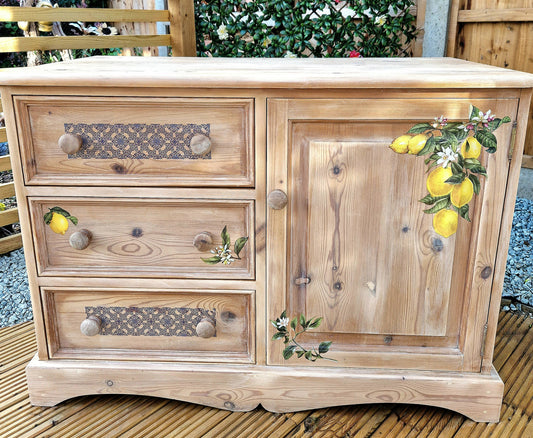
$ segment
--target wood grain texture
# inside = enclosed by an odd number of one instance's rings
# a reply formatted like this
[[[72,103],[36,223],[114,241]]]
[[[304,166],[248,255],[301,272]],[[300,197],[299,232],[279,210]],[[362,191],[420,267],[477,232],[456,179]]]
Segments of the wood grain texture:
[[[383,372],[372,370],[302,371],[264,367],[240,367],[220,366],[215,369],[206,365],[190,366],[177,364],[135,363],[104,361],[81,362],[77,361],[38,361],[34,359],[27,368],[27,376],[31,389],[30,398],[33,405],[52,406],[68,398],[83,394],[149,394],[161,397],[172,398],[235,411],[248,411],[260,404],[267,410],[275,412],[288,412],[334,405],[377,403],[412,403],[444,407],[461,413],[477,421],[498,421],[503,384],[495,371],[488,375],[459,376],[453,373],[431,373],[411,375],[407,372]],[[65,383],[61,389],[51,383],[61,380]]]
[[[44,83],[57,86],[146,87],[152,88],[171,87],[196,88],[200,87],[219,88],[238,88],[353,89],[355,83],[359,89],[372,88],[404,88],[515,88],[532,87],[533,76],[525,73],[489,66],[474,64],[451,58],[380,58],[352,59],[310,58],[306,59],[186,58],[155,58],[151,60],[151,68],[146,69],[146,63],[138,57],[92,57],[94,58],[76,60],[67,64],[48,64],[35,69],[17,69],[16,73],[8,70],[0,72],[0,82],[5,85],[17,85],[38,86]],[[123,71],[128,71],[128,79],[124,80]]]
[[[149,10],[127,9],[87,8],[40,8],[28,9],[17,7],[6,7],[0,8],[0,21],[6,22],[13,21],[51,21],[66,22],[77,21],[100,22],[114,22],[118,21],[131,22],[148,22],[169,21],[169,12],[166,10]]]
[[[5,155],[1,157],[0,158],[0,171],[2,171],[11,170],[11,166],[10,157],[9,155]]]
[[[215,186],[254,186],[254,168],[252,124],[253,110],[251,99],[178,99],[94,98],[60,98],[27,96],[15,98],[20,120],[20,134],[28,184],[67,185],[146,185],[163,186],[167,185],[196,186],[200,185]],[[68,157],[57,145],[57,141],[65,132],[65,123],[78,124],[184,124],[209,124],[212,149],[211,159],[193,159],[87,158]]]
[[[211,200],[190,200],[115,198],[98,198],[91,201],[67,197],[51,199],[30,198],[30,207],[35,228],[34,238],[40,275],[49,276],[102,276],[203,278],[254,279],[254,269],[253,202],[247,201]],[[240,237],[250,237],[240,255],[241,259],[227,265],[222,264],[210,265],[201,260],[207,256],[193,246],[194,236],[203,231],[210,231],[215,237],[213,248],[222,245],[220,234],[225,225],[233,242]],[[79,219],[78,228],[71,224],[68,234],[62,235],[54,233],[44,222],[43,217],[47,210],[57,205]],[[91,244],[83,252],[69,246],[68,236],[82,227],[92,232]]]
[[[45,315],[49,336],[49,354],[51,359],[111,359],[144,360],[182,362],[254,363],[254,297],[252,291],[218,290],[163,290],[151,289],[139,290],[76,288],[42,288],[42,301],[46,304]],[[145,308],[199,308],[215,312],[216,335],[207,339],[191,336],[148,335],[144,336],[98,334],[94,336],[84,336],[80,330],[80,324],[86,319],[86,308],[91,307],[140,309]],[[158,330],[159,320],[155,317],[148,327]],[[112,326],[118,322],[111,318],[105,323]],[[132,327],[136,327],[132,319]]]

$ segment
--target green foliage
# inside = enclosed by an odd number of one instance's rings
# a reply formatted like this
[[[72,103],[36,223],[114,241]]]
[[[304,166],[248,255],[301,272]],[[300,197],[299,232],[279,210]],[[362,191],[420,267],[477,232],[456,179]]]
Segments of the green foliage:
[[[282,355],[285,360],[290,359],[295,353],[299,359],[302,357],[314,363],[318,359],[322,359],[336,361],[335,359],[324,357],[323,354],[327,353],[332,345],[332,341],[324,341],[319,344],[318,348],[307,349],[296,341],[297,337],[309,330],[318,328],[323,321],[323,317],[312,318],[307,320],[303,314],[290,320],[287,316],[285,309],[278,319],[269,321],[275,327],[276,331],[272,338],[273,341],[282,339],[285,346]]]
[[[209,0],[196,1],[196,29],[198,56],[236,57],[343,57],[354,56],[357,52],[364,57],[384,57],[409,55],[409,47],[416,37],[416,29],[413,16],[409,11],[409,7],[413,5],[413,0],[351,0],[340,2],[333,0],[323,1],[299,0],[269,0],[263,1],[225,0],[221,2]]]

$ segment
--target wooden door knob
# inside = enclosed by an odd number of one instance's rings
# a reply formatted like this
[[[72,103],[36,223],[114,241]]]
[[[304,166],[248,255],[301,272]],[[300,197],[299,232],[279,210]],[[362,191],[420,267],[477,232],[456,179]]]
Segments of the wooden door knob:
[[[197,336],[204,338],[209,338],[214,336],[216,331],[215,322],[210,318],[204,318],[197,324],[196,329]]]
[[[204,252],[209,251],[213,243],[213,236],[210,232],[205,231],[196,235],[193,240],[193,246],[199,251]]]
[[[94,336],[100,333],[102,323],[100,317],[93,315],[89,315],[80,325],[80,330],[84,336]]]
[[[91,242],[92,234],[89,230],[83,228],[82,230],[75,232],[70,236],[69,241],[71,247],[78,250],[82,250],[87,248]]]
[[[268,206],[272,209],[278,210],[282,209],[287,205],[288,199],[286,193],[281,190],[277,189],[269,193],[267,200],[267,202]]]
[[[207,154],[211,151],[211,140],[206,136],[201,134],[197,134],[191,138],[190,146],[192,153],[199,156],[203,156]]]
[[[82,137],[76,134],[67,133],[59,137],[58,144],[62,151],[67,154],[73,154],[77,153],[80,149],[82,145]]]

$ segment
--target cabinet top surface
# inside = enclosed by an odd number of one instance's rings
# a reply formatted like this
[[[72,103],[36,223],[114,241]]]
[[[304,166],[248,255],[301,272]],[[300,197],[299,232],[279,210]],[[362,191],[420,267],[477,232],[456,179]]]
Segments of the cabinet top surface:
[[[0,71],[0,85],[17,86],[21,85],[36,86],[166,87],[257,88],[496,88],[533,88],[533,75],[527,73],[450,58],[405,58],[327,59],[190,58],[132,57],[94,57],[67,62],[49,64],[36,67],[4,69]]]

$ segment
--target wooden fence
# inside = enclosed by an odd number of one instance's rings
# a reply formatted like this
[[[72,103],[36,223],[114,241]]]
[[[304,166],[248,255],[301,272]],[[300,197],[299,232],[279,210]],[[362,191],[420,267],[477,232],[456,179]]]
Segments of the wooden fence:
[[[21,233],[17,233],[6,237],[0,238],[0,255],[22,247]],[[16,223],[19,221],[18,208],[14,207],[0,212],[0,227],[2,227]],[[9,182],[7,183],[0,184],[0,200],[15,196],[14,182]],[[0,171],[6,171],[11,170],[10,155],[0,156]],[[6,127],[0,127],[0,142],[7,142]],[[1,102],[0,104],[0,112],[2,111]]]
[[[0,7],[0,22],[16,22],[20,21],[37,22],[117,22],[140,23],[169,22],[170,35],[115,35],[97,36],[93,35],[73,36],[44,36],[30,35],[26,37],[0,37],[0,53],[44,50],[121,48],[128,47],[171,46],[173,56],[196,56],[196,48],[194,18],[194,0],[168,0],[168,10],[119,9],[71,8]]]
[[[447,56],[529,72],[533,74],[533,2],[529,0],[502,1],[498,0],[452,0],[448,38]],[[523,162],[522,166],[533,168],[533,104],[531,109]]]

